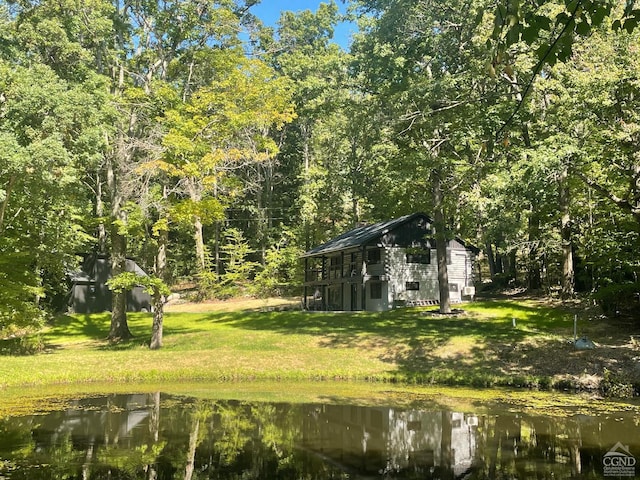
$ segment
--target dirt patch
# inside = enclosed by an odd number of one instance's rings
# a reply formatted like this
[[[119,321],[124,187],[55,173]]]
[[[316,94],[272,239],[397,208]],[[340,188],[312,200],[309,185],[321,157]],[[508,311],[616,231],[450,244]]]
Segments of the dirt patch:
[[[211,300],[200,302],[190,302],[181,297],[176,297],[165,305],[165,312],[188,313],[196,313],[219,312],[244,310],[259,311],[263,310],[268,311],[283,309],[294,309],[300,306],[300,298],[276,298],[258,299],[249,297],[243,298],[243,297],[224,300]]]

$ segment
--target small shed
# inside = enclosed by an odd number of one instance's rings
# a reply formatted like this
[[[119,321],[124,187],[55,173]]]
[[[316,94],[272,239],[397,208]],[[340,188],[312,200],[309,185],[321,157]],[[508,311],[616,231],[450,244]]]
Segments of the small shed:
[[[433,223],[430,217],[422,213],[415,213],[391,220],[356,228],[334,238],[325,243],[310,250],[303,255],[305,264],[304,305],[309,309],[357,311],[355,310],[382,311],[405,305],[437,304],[439,300],[438,275]],[[474,281],[474,268],[477,249],[466,245],[460,238],[447,241],[447,262],[450,298],[452,302],[471,300],[475,294]]]
[[[111,299],[112,293],[106,284],[111,276],[110,260],[106,255],[96,254],[85,254],[81,270],[70,275],[71,284],[67,304],[70,311],[74,313],[97,313],[111,310]],[[134,287],[127,295],[127,311],[136,312],[146,312],[151,311],[152,298],[142,287]],[[126,271],[146,276],[142,268],[132,259],[126,259]]]

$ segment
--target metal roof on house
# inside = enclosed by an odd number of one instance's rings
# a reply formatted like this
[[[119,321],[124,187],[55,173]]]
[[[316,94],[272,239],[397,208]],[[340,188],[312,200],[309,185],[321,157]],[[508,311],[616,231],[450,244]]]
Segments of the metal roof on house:
[[[329,253],[347,249],[361,247],[384,235],[398,227],[419,217],[425,217],[431,221],[428,216],[422,213],[413,213],[415,214],[406,215],[395,219],[356,228],[342,234],[317,247],[306,252],[302,257],[310,257]]]

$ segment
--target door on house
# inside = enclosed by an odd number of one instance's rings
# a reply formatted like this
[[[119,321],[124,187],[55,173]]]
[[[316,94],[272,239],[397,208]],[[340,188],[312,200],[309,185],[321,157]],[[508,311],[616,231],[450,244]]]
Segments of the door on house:
[[[350,303],[351,307],[351,311],[354,311],[358,310],[357,305],[358,288],[358,284],[354,283],[351,284]]]

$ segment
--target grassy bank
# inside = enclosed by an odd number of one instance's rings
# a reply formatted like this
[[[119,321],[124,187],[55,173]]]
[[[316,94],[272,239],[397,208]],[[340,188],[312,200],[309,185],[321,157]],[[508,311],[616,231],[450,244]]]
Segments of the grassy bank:
[[[404,309],[381,313],[319,313],[288,311],[273,311],[254,305],[182,307],[182,311],[168,311],[165,320],[165,345],[160,351],[149,351],[145,345],[150,333],[151,316],[147,314],[129,314],[129,325],[136,339],[125,344],[112,345],[105,341],[109,326],[109,314],[63,316],[39,335],[45,346],[44,353],[26,356],[5,355],[0,365],[0,387],[108,382],[114,383],[271,380],[304,381],[349,380],[447,385],[598,389],[640,384],[639,349],[628,328],[612,325],[601,319],[592,321],[582,310],[579,316],[579,333],[587,335],[599,345],[595,350],[577,351],[568,342],[573,336],[573,309],[537,301],[508,301],[479,302],[462,306],[463,311],[451,316],[440,316],[425,308]]]

